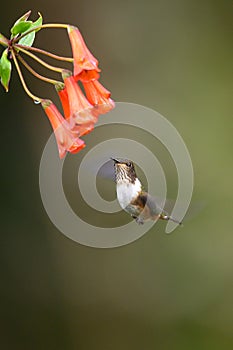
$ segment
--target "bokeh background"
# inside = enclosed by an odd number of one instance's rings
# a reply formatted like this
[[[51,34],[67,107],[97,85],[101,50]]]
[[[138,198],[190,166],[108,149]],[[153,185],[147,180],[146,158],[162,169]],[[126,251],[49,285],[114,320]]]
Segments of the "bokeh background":
[[[168,118],[180,132],[191,154],[195,173],[194,203],[204,203],[203,209],[182,228],[168,236],[164,234],[165,223],[159,223],[139,240],[127,246],[109,250],[89,248],[71,241],[58,231],[49,220],[41,202],[38,180],[40,158],[45,144],[52,130],[40,106],[34,105],[23,91],[14,71],[8,95],[2,90],[0,94],[2,129],[1,197],[0,312],[0,344],[2,349],[186,349],[233,349],[233,315],[232,295],[233,291],[232,178],[232,51],[232,1],[168,0],[125,0],[25,1],[13,1],[1,5],[1,32],[6,36],[15,20],[29,9],[33,10],[32,18],[36,20],[37,10],[42,13],[46,22],[60,22],[78,25],[92,51],[99,59],[102,70],[102,83],[111,90],[115,100],[138,103],[154,109]],[[166,172],[170,196],[175,196],[177,183],[174,165],[164,149],[148,136],[132,128],[100,130],[86,137],[87,147],[91,147],[106,137],[129,136],[150,147],[161,161]],[[66,35],[62,30],[48,30],[38,34],[37,45],[65,55],[71,54]],[[87,212],[86,217],[104,225],[112,220],[121,224],[129,219],[124,212],[113,218]],[[34,92],[44,96],[55,96],[53,90],[27,76],[27,80]],[[72,190],[72,181],[66,181],[67,167],[64,176],[67,193],[78,212],[80,204],[79,194]],[[107,182],[107,191],[100,189],[102,195],[110,199],[114,196],[114,184]],[[77,165],[88,149],[66,161]]]

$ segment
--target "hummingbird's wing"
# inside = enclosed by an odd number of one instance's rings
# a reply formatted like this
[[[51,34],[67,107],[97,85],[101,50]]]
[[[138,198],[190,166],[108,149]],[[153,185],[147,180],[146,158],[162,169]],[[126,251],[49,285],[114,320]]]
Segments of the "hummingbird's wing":
[[[171,199],[168,199],[164,200],[156,196],[147,195],[149,196],[148,199],[152,206],[154,201],[156,203],[156,207],[159,212],[160,209],[160,213],[164,214],[170,217],[173,210],[173,208],[175,204],[175,200]],[[203,210],[206,205],[204,202],[198,201],[192,201],[189,206],[187,211],[183,219],[182,218],[182,222],[186,222],[191,219],[197,215]]]
[[[160,201],[155,197],[151,195],[144,191],[143,191],[141,195],[142,200],[144,201],[143,205],[147,204],[147,205],[150,209],[152,217],[153,216],[155,216],[161,214],[163,210],[163,205],[162,201]]]
[[[102,178],[110,180],[115,181],[115,172],[112,159],[108,161],[102,165],[98,172],[97,176]]]

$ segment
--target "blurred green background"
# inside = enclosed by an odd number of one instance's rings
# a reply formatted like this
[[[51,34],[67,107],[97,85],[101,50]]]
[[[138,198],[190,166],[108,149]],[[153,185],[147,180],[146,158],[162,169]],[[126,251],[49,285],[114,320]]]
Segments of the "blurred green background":
[[[0,96],[2,122],[1,211],[1,278],[0,289],[1,311],[0,344],[2,349],[207,349],[233,349],[233,314],[232,295],[233,291],[232,178],[232,71],[232,1],[161,0],[149,1],[130,0],[48,1],[12,1],[1,5],[1,31],[6,37],[13,22],[29,9],[33,10],[32,18],[36,19],[37,10],[42,13],[46,22],[60,22],[78,25],[92,51],[99,59],[102,70],[102,83],[111,90],[115,100],[138,103],[154,109],[168,118],[180,132],[190,152],[195,172],[194,201],[206,203],[204,209],[181,229],[168,236],[164,234],[165,223],[159,223],[139,240],[127,246],[109,250],[89,248],[71,241],[58,231],[49,220],[41,202],[38,180],[40,157],[51,130],[41,107],[33,104],[23,91],[14,71],[8,95],[2,90]],[[129,134],[152,149],[162,162],[166,171],[171,194],[175,196],[176,182],[175,168],[164,150],[148,138],[134,130],[127,130]],[[38,34],[36,45],[66,55],[71,54],[66,35],[62,30],[48,30]],[[46,97],[53,93],[52,89],[29,78],[33,92]],[[98,131],[86,137],[88,147],[99,141],[104,134]],[[88,150],[73,157],[72,162],[78,162]],[[117,129],[111,132],[107,136],[117,135]],[[76,201],[78,209],[79,199],[77,194]],[[125,220],[125,213],[119,219]]]

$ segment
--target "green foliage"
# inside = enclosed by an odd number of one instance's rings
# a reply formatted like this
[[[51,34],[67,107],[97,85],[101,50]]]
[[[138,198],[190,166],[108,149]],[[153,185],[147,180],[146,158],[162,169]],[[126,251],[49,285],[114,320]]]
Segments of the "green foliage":
[[[0,45],[5,46],[3,47],[7,47],[8,46],[8,42],[7,38],[5,38],[0,32]]]
[[[31,11],[29,11],[22,16],[16,21],[11,29],[11,33],[12,33],[11,39],[16,35],[20,33],[21,33],[23,32],[17,31],[17,27],[21,24],[23,23],[27,23],[27,22],[27,20],[31,13]],[[32,23],[32,21],[29,21],[28,23]]]
[[[20,22],[13,26],[11,29],[12,36],[14,37],[19,34],[23,33],[29,29],[30,29],[32,22],[30,21],[26,21],[24,22]]]
[[[3,53],[2,54],[0,62],[0,72],[1,82],[7,93],[8,91],[9,83],[11,74],[11,70],[12,68],[11,63],[7,56],[8,56],[8,49],[5,49]]]
[[[16,37],[16,36],[24,34],[22,38],[18,41],[19,44],[27,46],[32,46],[33,43],[35,39],[35,32],[39,30],[40,29],[35,29],[35,31],[30,32],[26,35],[25,35],[27,31],[31,31],[34,28],[36,28],[42,25],[42,21],[43,21],[42,17],[40,13],[38,13],[39,15],[38,19],[34,22],[30,21],[27,20],[31,12],[31,10],[24,15],[16,21],[12,28],[11,27],[12,38]]]
[[[18,38],[18,43],[22,45],[28,46],[32,46],[35,38],[35,33],[41,28],[39,28],[42,24],[43,19],[40,13],[38,13],[39,17],[35,22],[29,21],[28,20],[29,15],[30,17],[31,11],[29,11],[22,16],[16,21],[11,29],[11,39]],[[9,83],[11,75],[12,66],[10,61],[8,58],[8,48],[3,51],[0,61],[0,73],[1,83],[7,92],[9,88]],[[9,45],[7,39],[0,33],[0,41],[1,45],[5,46]],[[22,36],[22,38],[19,37]]]

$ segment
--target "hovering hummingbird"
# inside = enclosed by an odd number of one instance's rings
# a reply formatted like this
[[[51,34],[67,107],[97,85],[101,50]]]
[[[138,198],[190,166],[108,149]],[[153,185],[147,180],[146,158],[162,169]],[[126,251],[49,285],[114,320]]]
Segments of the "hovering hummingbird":
[[[123,160],[119,159],[111,158],[114,162],[115,174],[116,188],[118,201],[122,209],[123,209],[133,217],[138,224],[143,224],[147,220],[155,220],[159,219],[166,220],[170,220],[181,225],[182,223],[168,215],[168,213],[161,209],[155,198],[148,193],[142,190],[142,185],[139,179],[136,174],[135,168],[133,162],[129,160]]]

